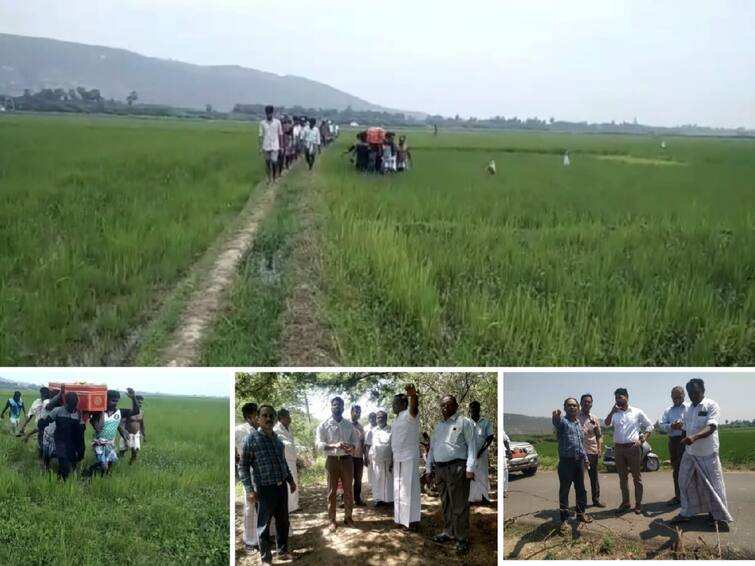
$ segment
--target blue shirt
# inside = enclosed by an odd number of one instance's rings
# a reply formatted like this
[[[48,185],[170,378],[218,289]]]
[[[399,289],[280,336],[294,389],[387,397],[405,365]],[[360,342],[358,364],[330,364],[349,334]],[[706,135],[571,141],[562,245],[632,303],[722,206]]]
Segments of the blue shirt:
[[[556,429],[559,448],[559,458],[573,458],[583,460],[588,460],[587,455],[583,445],[583,436],[581,424],[578,418],[571,420],[566,417],[562,417]]]
[[[449,418],[437,424],[432,433],[431,439],[430,450],[428,455],[426,469],[432,471],[433,462],[449,462],[453,460],[466,460],[466,472],[473,472],[475,468],[477,446],[475,436],[475,422],[457,413]]]
[[[688,406],[687,404],[683,403],[677,407],[673,405],[665,410],[659,422],[659,429],[670,437],[681,437],[683,434],[683,430],[672,429],[671,424],[675,421],[683,421],[685,412]]]
[[[270,438],[260,430],[251,432],[246,439],[239,464],[239,477],[247,492],[257,492],[260,487],[278,485],[292,478],[285,457],[285,449],[282,442],[274,432]]]

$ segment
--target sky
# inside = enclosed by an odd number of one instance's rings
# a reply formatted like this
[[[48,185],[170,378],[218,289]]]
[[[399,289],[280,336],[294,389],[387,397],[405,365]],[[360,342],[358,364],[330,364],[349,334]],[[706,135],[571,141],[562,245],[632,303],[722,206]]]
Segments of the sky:
[[[105,384],[111,389],[125,391],[127,387],[132,387],[138,392],[221,397],[230,397],[232,383],[233,371],[221,368],[41,368],[0,368],[0,377],[8,380],[41,385],[51,382],[71,383],[84,381],[97,384]]]
[[[553,410],[562,409],[564,400],[568,397],[579,397],[586,392],[592,394],[594,401],[593,413],[603,419],[609,413],[614,402],[613,392],[620,387],[627,388],[629,395],[629,404],[643,410],[653,422],[660,418],[667,407],[671,405],[671,389],[678,384],[684,386],[694,376],[705,380],[706,396],[719,403],[723,420],[755,419],[755,372],[746,373],[704,372],[648,373],[638,372],[546,373],[526,373],[506,372],[504,376],[504,412],[536,416],[550,417]]]
[[[142,54],[200,64],[236,64],[282,75],[297,75],[320,81],[385,107],[467,117],[511,116],[578,121],[630,121],[663,126],[688,124],[755,128],[755,3],[751,0],[574,0],[566,3],[543,0],[477,0],[468,4],[451,0],[381,0],[378,4],[345,0],[295,0],[264,2],[257,0],[65,0],[28,0],[0,3],[0,32],[53,38],[132,50]]]

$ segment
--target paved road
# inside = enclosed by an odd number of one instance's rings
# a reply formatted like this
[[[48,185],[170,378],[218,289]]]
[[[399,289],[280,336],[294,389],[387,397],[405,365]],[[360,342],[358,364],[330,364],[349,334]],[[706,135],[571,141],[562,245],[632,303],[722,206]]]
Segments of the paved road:
[[[645,542],[646,546],[654,548],[668,544],[676,536],[663,524],[678,513],[678,507],[669,507],[665,504],[673,495],[673,480],[670,472],[660,471],[642,474],[644,487],[643,506],[645,510],[641,516],[630,513],[617,516],[614,511],[621,501],[617,474],[600,473],[601,499],[608,506],[604,509],[589,507],[588,512],[596,519],[596,523],[584,527],[589,531],[605,533],[605,528],[628,537],[637,538]],[[534,476],[527,478],[519,474],[512,474],[509,489],[509,495],[504,501],[504,516],[506,520],[517,516],[517,524],[538,526],[549,521],[558,523],[558,480],[556,472],[540,471]],[[730,525],[729,532],[721,532],[721,545],[730,547],[748,558],[755,558],[755,472],[725,472],[725,478],[729,508],[735,522]],[[686,535],[685,540],[696,540],[699,535],[708,545],[716,545],[716,533],[702,516],[683,526]],[[588,496],[590,502],[589,481],[586,476]],[[574,505],[574,493],[572,489],[570,503]],[[630,480],[630,493],[634,491]]]

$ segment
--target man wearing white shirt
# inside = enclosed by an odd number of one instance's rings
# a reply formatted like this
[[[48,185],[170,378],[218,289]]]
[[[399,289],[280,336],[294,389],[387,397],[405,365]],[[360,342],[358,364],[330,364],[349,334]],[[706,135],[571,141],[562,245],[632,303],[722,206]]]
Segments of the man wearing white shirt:
[[[266,118],[259,123],[259,145],[260,151],[263,155],[266,163],[266,171],[268,183],[274,182],[278,173],[278,167],[279,153],[281,148],[283,132],[281,121],[274,117],[274,107],[270,105],[265,107]]]
[[[417,392],[414,386],[410,384],[405,386],[406,394],[394,395],[393,410],[397,416],[392,425],[391,442],[393,460],[392,469],[394,477],[394,522],[410,529],[417,529],[421,512],[421,493],[419,473],[419,465],[420,455],[419,446],[420,422]]]
[[[696,514],[707,512],[712,520],[728,523],[734,521],[728,509],[725,486],[719,455],[719,444],[718,429],[720,417],[720,410],[718,404],[705,396],[705,387],[702,379],[692,379],[687,383],[686,388],[691,403],[684,413],[683,422],[675,422],[671,427],[677,430],[683,429],[686,434],[684,438],[685,450],[680,467],[679,482],[681,505],[680,513],[671,521],[674,523],[687,522]]]
[[[391,428],[387,423],[387,412],[381,409],[376,413],[376,425],[370,427],[365,438],[365,456],[371,492],[375,501],[376,508],[394,501],[392,463],[391,434]]]
[[[242,415],[245,422],[235,427],[236,468],[242,455],[246,439],[251,432],[257,429],[258,425],[258,408],[257,404],[249,402],[242,406]],[[243,509],[243,521],[244,531],[242,537],[243,542],[248,551],[257,548],[259,544],[256,527],[257,519],[256,506],[249,503],[245,489]]]
[[[668,435],[668,444],[671,462],[673,470],[673,477],[675,494],[674,498],[669,501],[668,505],[672,506],[681,504],[678,479],[680,465],[685,447],[683,443],[684,432],[678,428],[672,428],[673,423],[682,423],[687,406],[684,402],[685,400],[684,388],[681,386],[675,386],[671,392],[671,396],[673,404],[665,410],[659,422],[659,429]]]
[[[365,443],[370,431],[377,425],[376,415],[375,411],[368,414],[368,425],[364,426],[364,433]],[[367,475],[368,485],[372,491],[373,480],[372,475],[372,469],[369,465],[368,458],[365,450],[364,459],[364,465],[367,469]]]
[[[322,141],[320,132],[316,125],[316,118],[310,118],[309,123],[305,125],[305,126],[301,133],[301,138],[305,155],[309,170],[312,170],[315,160],[315,156],[321,145]]]
[[[345,515],[344,524],[349,527],[354,525],[352,515],[354,503],[353,492],[353,473],[354,469],[352,454],[359,440],[357,433],[351,422],[343,418],[344,405],[343,398],[336,397],[331,400],[331,417],[326,420],[318,427],[316,447],[326,453],[326,470],[328,489],[328,504],[329,528],[331,532],[336,530],[337,526],[336,520],[337,488],[340,479],[343,490],[344,513]]]
[[[440,406],[443,420],[436,425],[432,433],[425,474],[429,483],[434,475],[442,506],[444,531],[434,536],[432,541],[440,543],[456,540],[456,554],[466,554],[469,549],[468,541],[469,529],[469,500],[470,482],[475,479],[475,470],[477,462],[477,444],[475,436],[475,422],[457,413],[458,405],[454,396],[446,395],[441,400]]]
[[[635,491],[635,503],[634,512],[640,515],[642,511],[641,507],[643,491],[641,475],[642,446],[653,430],[653,424],[642,410],[635,407],[631,407],[628,402],[628,391],[624,388],[618,388],[615,392],[615,404],[605,420],[605,425],[614,427],[614,450],[616,466],[619,475],[622,498],[622,502],[617,511],[622,512],[631,508],[628,484],[628,473],[632,474]]]
[[[476,464],[474,472],[474,478],[470,484],[469,501],[486,505],[490,504],[489,458],[488,453],[488,449],[495,437],[492,426],[489,420],[481,415],[481,407],[479,402],[475,400],[469,404],[469,413],[475,427],[476,449]]]
[[[273,430],[284,445],[284,455],[291,474],[295,484],[298,485],[297,458],[297,454],[294,437],[290,427],[291,421],[290,411],[281,408],[278,412],[278,421],[273,428]],[[288,512],[293,513],[299,509],[299,490],[292,491],[289,485],[288,508]]]

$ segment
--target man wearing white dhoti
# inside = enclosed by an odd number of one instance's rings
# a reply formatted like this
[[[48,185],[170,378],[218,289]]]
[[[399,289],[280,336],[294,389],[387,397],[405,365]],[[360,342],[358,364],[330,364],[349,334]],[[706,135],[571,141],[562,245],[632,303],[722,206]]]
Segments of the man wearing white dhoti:
[[[718,404],[705,396],[704,380],[695,378],[689,381],[686,387],[691,403],[684,413],[683,422],[676,421],[670,427],[677,430],[683,429],[686,435],[682,441],[685,446],[679,472],[679,484],[681,504],[680,513],[672,519],[673,523],[689,522],[695,514],[708,512],[710,520],[728,523],[734,520],[728,509],[724,480],[719,455],[718,425],[720,418],[720,410]]]
[[[377,412],[376,426],[371,427],[365,437],[365,457],[367,462],[370,487],[375,503],[375,508],[394,502],[393,485],[394,481],[392,470],[391,428],[387,423],[387,414],[383,409]]]
[[[476,455],[476,462],[474,472],[474,480],[470,483],[469,502],[480,503],[484,505],[490,504],[489,458],[488,449],[494,439],[494,434],[492,426],[488,419],[481,416],[481,407],[479,401],[472,401],[469,405],[469,409],[470,417],[475,425]]]
[[[297,455],[294,437],[290,428],[291,422],[290,411],[281,408],[278,412],[278,420],[273,429],[284,446],[284,455],[295,484],[298,485],[297,459]],[[289,485],[288,510],[289,514],[299,510],[299,490],[291,492]]]
[[[417,529],[419,525],[421,509],[421,494],[419,470],[419,462],[420,458],[419,443],[420,423],[417,392],[414,386],[410,384],[405,386],[406,394],[397,394],[393,401],[393,411],[397,416],[391,427],[392,471],[394,478],[394,521],[406,528]]]
[[[245,422],[235,427],[235,438],[236,460],[237,468],[241,457],[246,439],[251,432],[257,429],[258,425],[258,408],[257,404],[249,402],[242,406],[242,415]],[[257,548],[259,543],[256,528],[257,519],[255,506],[250,504],[247,499],[245,490],[243,509],[244,521],[243,519],[244,531],[242,537],[243,542],[247,550],[252,550]]]
[[[376,426],[376,413],[371,411],[368,415],[368,424],[364,428],[365,440],[370,430]],[[368,485],[371,491],[372,489],[372,481],[373,481],[371,468],[369,465],[368,458],[365,452],[364,459],[364,465],[367,469],[367,475]]]

